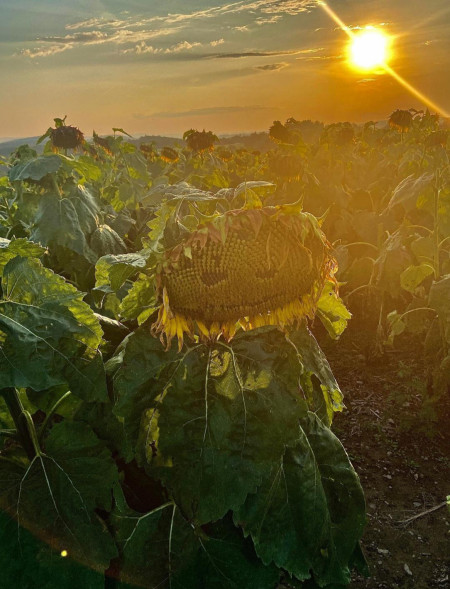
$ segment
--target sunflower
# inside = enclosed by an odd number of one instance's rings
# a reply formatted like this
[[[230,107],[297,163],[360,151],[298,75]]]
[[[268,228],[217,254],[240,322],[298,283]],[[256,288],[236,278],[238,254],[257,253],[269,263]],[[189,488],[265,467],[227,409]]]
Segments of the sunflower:
[[[389,120],[389,126],[397,130],[402,133],[408,132],[411,127],[413,123],[413,115],[409,110],[405,110],[397,109],[390,115]]]
[[[50,139],[53,148],[74,149],[81,147],[84,142],[84,135],[78,128],[68,125],[63,125],[50,129]]]
[[[154,335],[159,334],[162,342],[168,347],[176,334],[180,350],[185,335],[211,341],[221,336],[230,341],[238,328],[248,330],[266,325],[289,326],[306,317],[313,318],[325,281],[333,278],[336,268],[328,243],[318,224],[317,219],[308,213],[299,212],[295,206],[284,205],[250,210],[246,209],[232,210],[217,217],[191,233],[175,246],[165,252],[156,272],[157,295],[160,305],[157,319],[151,328]]]
[[[169,163],[176,163],[179,159],[179,153],[174,149],[170,147],[163,147],[160,153],[160,157],[164,162]]]

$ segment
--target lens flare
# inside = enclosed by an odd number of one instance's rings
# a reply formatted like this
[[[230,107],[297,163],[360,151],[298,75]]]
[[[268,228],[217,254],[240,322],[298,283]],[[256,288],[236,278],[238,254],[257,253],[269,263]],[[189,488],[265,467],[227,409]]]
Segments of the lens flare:
[[[369,70],[385,65],[388,58],[388,37],[372,27],[367,27],[363,32],[354,35],[349,46],[350,61],[352,65],[360,69]]]
[[[390,75],[400,84],[414,96],[429,108],[435,111],[445,118],[450,118],[450,114],[444,109],[431,100],[431,99],[417,89],[390,67],[385,61],[381,61],[378,66],[382,70],[383,70]],[[347,35],[353,44],[357,36],[328,5],[324,0],[316,0],[317,3],[324,11]]]

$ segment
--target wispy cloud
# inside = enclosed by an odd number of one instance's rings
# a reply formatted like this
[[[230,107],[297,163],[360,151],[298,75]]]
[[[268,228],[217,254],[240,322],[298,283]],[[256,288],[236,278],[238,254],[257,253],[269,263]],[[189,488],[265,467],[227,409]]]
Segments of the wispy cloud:
[[[14,55],[17,56],[22,56],[33,59],[37,58],[48,57],[66,51],[72,47],[69,45],[50,45],[50,46],[34,48],[32,49],[23,49]]]
[[[265,65],[257,66],[254,68],[264,71],[276,71],[284,68],[289,66],[289,64],[285,62],[280,62],[282,63],[265,64]]]
[[[235,15],[245,13],[253,14],[258,11],[263,14],[281,15],[295,15],[309,11],[318,4],[313,0],[255,0],[252,2],[243,1],[233,2],[223,5],[185,13],[170,13],[166,15],[147,17],[136,17],[128,16],[123,19],[114,19],[94,18],[74,23],[68,24],[65,29],[72,30],[76,30],[82,28],[90,28],[94,27],[101,28],[105,27],[118,29],[133,26],[145,26],[152,23],[170,24],[187,23],[197,20],[204,20],[211,19],[227,15]]]
[[[109,39],[109,34],[99,31],[91,31],[89,32],[78,32],[73,34],[69,34],[64,36],[52,36],[40,38],[38,36],[37,41],[46,42],[66,44],[70,44],[77,43],[86,44],[104,42]]]
[[[47,57],[71,49],[88,45],[113,44],[119,45],[134,44],[136,46],[125,52],[142,53],[146,51],[135,51],[135,47],[142,46],[147,41],[177,33],[181,30],[179,27],[155,29],[153,30],[132,31],[125,29],[118,30],[112,33],[108,33],[97,30],[86,32],[77,32],[63,36],[50,36],[36,39],[41,43],[53,43],[49,47],[41,46],[36,48],[24,49],[16,54],[27,57]],[[167,53],[179,51],[188,48],[185,41],[173,46]],[[149,49],[148,53],[152,52],[157,54],[159,50],[152,51]],[[197,46],[199,43],[193,43],[192,46]]]
[[[278,23],[285,15],[296,15],[310,10],[317,4],[312,0],[254,0],[247,2],[242,0],[194,11],[145,16],[122,12],[120,16],[111,18],[95,17],[72,23],[66,24],[67,35],[51,36],[36,40],[40,45],[34,48],[24,48],[19,54],[26,57],[45,57],[87,45],[113,44],[126,47],[118,53],[127,54],[170,54],[183,53],[200,45],[196,42],[182,41],[168,48],[154,46],[150,41],[157,38],[175,34],[198,21],[217,19],[221,27],[225,25],[224,17],[242,17],[247,14],[257,26]],[[262,51],[222,54],[204,55],[208,58],[233,58],[259,56],[281,55],[296,52],[266,52]],[[241,32],[250,30],[248,25],[236,25],[236,21],[228,20],[227,26]],[[224,43],[223,38],[208,42],[211,47],[216,47]],[[42,43],[49,43],[50,47],[44,47]]]
[[[258,57],[269,57],[285,55],[296,55],[303,52],[303,50],[281,50],[279,51],[248,51],[244,52],[224,53],[220,53],[207,55],[207,54],[201,56],[202,58],[207,59],[236,59]]]

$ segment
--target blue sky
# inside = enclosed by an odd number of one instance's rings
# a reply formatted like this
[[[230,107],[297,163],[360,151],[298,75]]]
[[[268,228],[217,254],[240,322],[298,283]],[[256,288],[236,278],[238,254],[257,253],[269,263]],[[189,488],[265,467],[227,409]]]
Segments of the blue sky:
[[[267,129],[273,120],[285,118],[358,121],[384,119],[396,108],[421,107],[420,103],[387,74],[363,73],[351,69],[346,62],[347,37],[313,0],[271,0],[223,1],[158,0],[121,2],[113,0],[17,0],[13,2],[0,0],[0,138],[39,134],[52,124],[53,117],[68,115],[68,122],[76,125],[89,135],[93,129],[106,134],[113,126],[122,127],[132,133],[179,134],[191,127],[210,129],[218,133]],[[394,37],[391,66],[410,82],[448,111],[450,90],[450,3],[446,0],[330,0],[329,4],[350,27],[373,25]]]

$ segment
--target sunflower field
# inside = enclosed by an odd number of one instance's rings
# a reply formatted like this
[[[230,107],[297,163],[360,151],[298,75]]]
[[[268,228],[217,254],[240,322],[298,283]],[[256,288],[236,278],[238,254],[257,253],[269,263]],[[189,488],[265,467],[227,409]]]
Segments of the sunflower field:
[[[344,588],[350,583],[353,570],[367,576],[369,570],[359,543],[366,523],[365,499],[359,478],[332,427],[334,413],[345,410],[343,395],[317,339],[339,340],[350,320],[364,325],[368,357],[380,357],[401,338],[419,337],[429,361],[426,418],[432,421],[450,386],[450,177],[447,128],[430,112],[394,111],[386,125],[321,124],[291,119],[271,125],[267,150],[224,145],[212,132],[188,130],[179,145],[162,147],[134,140],[122,129],[87,140],[79,129],[59,118],[32,148],[25,144],[1,161],[0,201],[0,585],[19,578],[22,587],[63,588],[93,588],[207,589]]]

